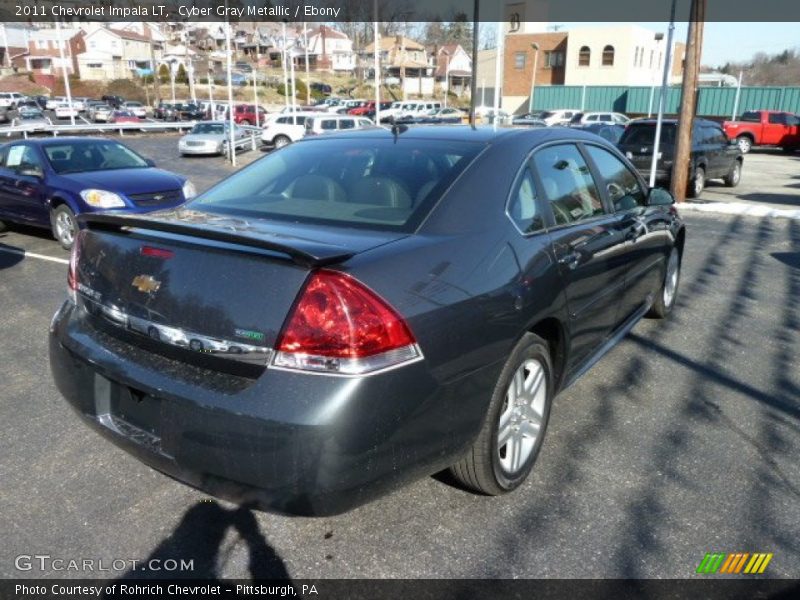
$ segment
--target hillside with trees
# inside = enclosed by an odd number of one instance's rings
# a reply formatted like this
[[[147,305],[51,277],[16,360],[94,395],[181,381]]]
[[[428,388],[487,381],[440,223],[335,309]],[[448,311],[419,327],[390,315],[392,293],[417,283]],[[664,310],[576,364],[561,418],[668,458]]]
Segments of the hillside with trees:
[[[743,72],[743,84],[749,86],[800,86],[800,49],[788,49],[772,55],[762,52],[756,53],[750,61],[735,63],[728,63],[720,68],[721,72],[738,78],[740,72]]]

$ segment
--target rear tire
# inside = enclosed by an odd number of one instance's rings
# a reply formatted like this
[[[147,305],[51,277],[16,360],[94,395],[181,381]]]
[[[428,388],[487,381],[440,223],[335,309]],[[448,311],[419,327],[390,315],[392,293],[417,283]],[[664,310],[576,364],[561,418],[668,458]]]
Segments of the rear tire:
[[[673,247],[667,262],[667,267],[664,280],[655,300],[649,311],[647,316],[653,318],[663,319],[667,317],[674,306],[678,290],[680,278],[681,256],[677,247]]]
[[[751,151],[753,143],[752,139],[746,135],[741,136],[737,137],[736,141],[739,148],[743,154],[747,154]]]
[[[477,439],[464,458],[450,468],[452,475],[467,488],[486,495],[500,495],[511,491],[520,486],[528,476],[535,462],[543,442],[549,415],[553,392],[552,366],[548,344],[542,338],[527,332],[514,348],[501,373],[491,399],[486,418]]]
[[[62,204],[53,209],[51,214],[52,232],[54,237],[65,250],[71,250],[76,235],[78,231],[77,223],[75,219],[75,215],[67,205]]]
[[[724,178],[724,182],[727,187],[736,187],[739,183],[741,179],[741,171],[742,165],[741,161],[737,160],[734,163],[734,164],[729,172]]]

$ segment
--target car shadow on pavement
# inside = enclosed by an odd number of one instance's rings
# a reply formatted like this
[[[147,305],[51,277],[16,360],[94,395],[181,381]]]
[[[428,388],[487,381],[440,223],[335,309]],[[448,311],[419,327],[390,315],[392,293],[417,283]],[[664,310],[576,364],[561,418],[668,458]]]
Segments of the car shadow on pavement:
[[[20,248],[0,242],[0,270],[12,267],[21,262],[24,258],[24,251]],[[5,235],[4,233],[0,233],[0,241]]]
[[[214,500],[199,501],[187,511],[174,531],[157,546],[147,559],[121,576],[120,580],[133,580],[164,578],[205,579],[220,579],[223,575],[219,571],[242,540],[246,546],[248,555],[248,570],[252,579],[288,579],[289,575],[283,561],[261,532],[251,506],[244,505],[227,509]],[[181,571],[175,570],[165,573],[164,567],[171,565],[173,560],[180,564],[191,563],[191,568]],[[237,537],[232,544],[228,535],[231,530]]]
[[[737,199],[752,202],[756,202],[770,204],[779,204],[791,206],[800,207],[800,196],[795,192],[787,192],[786,194],[764,193],[751,193],[738,196]]]

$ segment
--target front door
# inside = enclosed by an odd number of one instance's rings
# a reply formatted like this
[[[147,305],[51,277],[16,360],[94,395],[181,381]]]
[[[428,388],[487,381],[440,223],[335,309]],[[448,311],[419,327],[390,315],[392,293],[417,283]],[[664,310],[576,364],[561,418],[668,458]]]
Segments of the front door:
[[[49,214],[45,202],[44,164],[37,148],[26,144],[19,144],[9,147],[5,159],[0,194],[3,204],[9,206],[18,221],[44,226],[49,225]]]
[[[588,164],[575,144],[560,144],[546,147],[534,153],[533,162],[541,189],[551,211],[548,217],[553,248],[564,284],[568,307],[571,341],[569,370],[575,367],[603,342],[618,323],[620,305],[624,291],[626,239],[616,226],[617,217],[607,207],[592,177]]]
[[[617,156],[608,149],[586,143],[585,148],[594,168],[595,177],[608,202],[612,206],[617,217],[615,225],[618,234],[626,240],[625,265],[625,291],[619,309],[619,320],[623,321],[650,301],[661,286],[666,262],[666,254],[671,246],[668,230],[669,224],[661,207],[647,207],[647,191],[633,171]]]

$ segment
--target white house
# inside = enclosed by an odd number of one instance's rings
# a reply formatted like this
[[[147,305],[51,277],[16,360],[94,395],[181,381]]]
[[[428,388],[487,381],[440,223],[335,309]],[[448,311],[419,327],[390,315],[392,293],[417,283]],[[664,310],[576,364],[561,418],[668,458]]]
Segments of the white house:
[[[328,26],[322,25],[317,28],[306,32],[297,36],[298,43],[303,43],[306,36],[308,40],[309,63],[311,67],[320,70],[329,70],[343,72],[350,72],[354,70],[356,65],[356,56],[353,50],[353,43],[347,35]]]
[[[452,88],[453,92],[460,96],[469,87],[472,74],[472,61],[470,56],[460,44],[446,44],[439,48],[436,54],[436,69],[433,75],[446,91]]]
[[[124,78],[130,78],[151,73],[153,69],[152,59],[157,54],[155,48],[150,49],[153,42],[149,36],[132,30],[122,30],[107,28],[97,28],[86,36],[86,51],[77,56],[82,79],[101,80]]]

